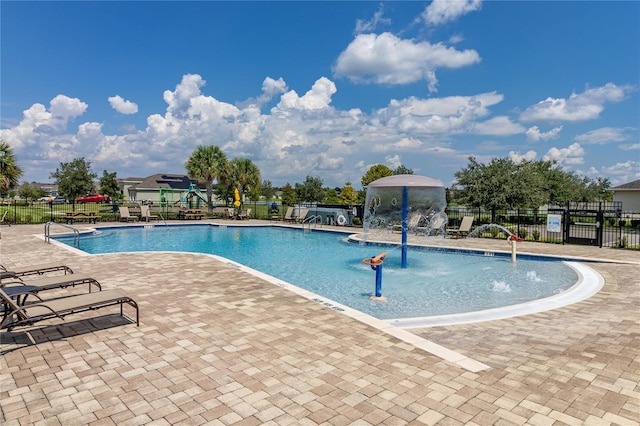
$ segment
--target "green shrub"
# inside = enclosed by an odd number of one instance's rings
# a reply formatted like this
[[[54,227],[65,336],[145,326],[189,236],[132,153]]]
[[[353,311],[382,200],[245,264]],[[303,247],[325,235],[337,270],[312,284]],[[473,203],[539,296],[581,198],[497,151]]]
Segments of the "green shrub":
[[[536,229],[532,231],[532,236],[535,242],[540,240],[540,232]]]
[[[523,239],[526,239],[528,234],[528,233],[527,229],[523,228],[521,228],[518,232],[518,236]]]
[[[353,217],[352,221],[352,225],[355,226],[361,226],[362,224],[362,220],[358,217]]]

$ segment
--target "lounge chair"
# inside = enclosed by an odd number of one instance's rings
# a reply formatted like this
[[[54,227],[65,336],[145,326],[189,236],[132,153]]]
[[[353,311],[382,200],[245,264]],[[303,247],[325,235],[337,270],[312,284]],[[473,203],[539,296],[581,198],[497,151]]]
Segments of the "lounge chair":
[[[293,218],[294,207],[288,207],[283,219],[286,222],[294,222],[295,220],[294,216]]]
[[[300,223],[303,222],[307,215],[309,211],[309,208],[301,208],[300,211],[299,215],[295,218],[295,221]]]
[[[120,221],[125,222],[134,222],[139,220],[139,218],[130,214],[128,207],[124,207],[120,206],[119,209],[120,217]]]
[[[32,265],[24,267],[12,268],[8,269],[4,266],[0,264],[0,272],[10,272],[14,275],[19,277],[31,275],[40,275],[44,274],[48,272],[60,271],[64,271],[65,275],[68,274],[72,274],[73,270],[69,266],[51,263],[52,264],[42,264]]]
[[[466,236],[471,230],[472,225],[474,220],[473,216],[464,216],[459,227],[457,228],[448,228],[446,233],[454,237],[459,237]]]
[[[136,323],[139,327],[139,309],[137,303],[132,299],[116,290],[110,290],[70,296],[20,305],[0,288],[0,298],[6,309],[5,316],[0,324],[0,328],[10,330],[16,327],[32,325],[40,321],[56,318],[63,320],[66,315],[94,310],[109,306],[120,305],[120,315],[124,317],[123,307],[125,303],[135,308],[136,312]]]
[[[241,212],[238,217],[240,220],[249,219],[250,217],[251,209],[246,209],[246,210]]]
[[[6,219],[6,218],[8,214],[8,210],[2,214],[2,215],[0,219],[0,225],[6,225],[11,226],[11,225]]]
[[[233,208],[228,208],[227,211],[228,219],[235,219],[235,209]]]
[[[41,291],[55,289],[61,289],[69,287],[74,287],[78,285],[89,284],[89,292],[93,292],[93,285],[97,286],[99,291],[102,287],[98,281],[84,274],[76,273],[75,274],[61,275],[35,279],[24,280],[18,276],[3,276],[4,280],[0,284],[0,288],[6,287],[8,286],[23,285],[35,287],[32,292],[36,293]],[[5,272],[6,275],[11,272]]]
[[[154,214],[151,214],[150,209],[148,205],[140,205],[141,213],[140,219],[144,221],[149,222],[152,220],[159,220],[159,216]]]

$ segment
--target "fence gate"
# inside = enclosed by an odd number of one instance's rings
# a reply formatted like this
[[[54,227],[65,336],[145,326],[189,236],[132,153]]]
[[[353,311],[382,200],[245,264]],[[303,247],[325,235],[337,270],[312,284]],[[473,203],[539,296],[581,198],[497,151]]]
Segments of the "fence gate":
[[[621,203],[617,202],[611,202],[607,203],[601,202],[568,202],[566,206],[563,210],[563,243],[594,246],[602,247],[604,242],[605,214],[616,214],[620,212],[621,208]],[[611,242],[607,241],[607,245]]]

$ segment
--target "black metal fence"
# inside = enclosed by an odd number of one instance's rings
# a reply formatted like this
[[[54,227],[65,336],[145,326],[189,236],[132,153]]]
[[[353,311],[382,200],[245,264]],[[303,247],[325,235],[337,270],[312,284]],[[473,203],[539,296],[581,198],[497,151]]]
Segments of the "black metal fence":
[[[482,209],[462,207],[448,207],[446,212],[449,218],[449,226],[458,226],[463,216],[474,216],[474,230],[489,224],[499,225],[526,240],[560,244],[575,244],[606,247],[626,248],[640,250],[640,212],[624,212],[620,203],[603,202],[587,203],[570,202],[563,205],[550,206],[544,209],[532,210],[507,210],[489,211]],[[479,236],[491,238],[506,238],[497,227],[483,227],[487,229]]]
[[[448,227],[458,227],[463,216],[474,216],[473,229],[480,231],[478,236],[486,238],[507,238],[498,227],[483,227],[483,225],[495,224],[507,229],[525,240],[559,244],[581,244],[602,247],[613,247],[640,250],[640,212],[624,212],[620,203],[570,203],[534,210],[506,210],[488,211],[484,209],[450,206],[446,210],[449,220]],[[64,222],[67,215],[74,213],[98,215],[100,222],[120,221],[118,206],[128,206],[133,214],[140,211],[138,203],[108,204],[50,204],[46,202],[26,202],[22,200],[10,200],[0,203],[0,212],[1,224],[37,224],[51,221]],[[268,219],[272,217],[271,203],[258,202],[247,204],[254,207],[250,217],[258,219]],[[361,206],[355,206],[353,217],[349,222],[357,225],[361,223],[363,210]],[[165,220],[175,218],[170,212],[163,212]],[[278,215],[284,215],[285,206],[278,205]]]

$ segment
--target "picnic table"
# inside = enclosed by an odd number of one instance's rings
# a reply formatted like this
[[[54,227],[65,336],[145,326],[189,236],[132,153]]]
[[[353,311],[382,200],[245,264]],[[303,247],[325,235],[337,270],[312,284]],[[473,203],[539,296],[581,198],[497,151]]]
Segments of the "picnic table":
[[[181,220],[195,219],[200,220],[204,217],[204,215],[200,209],[180,209],[177,214],[177,218]]]
[[[100,217],[94,212],[89,212],[89,214],[83,213],[79,213],[67,212],[64,218],[67,224],[72,224],[76,221],[82,222],[84,221],[95,224]]]

